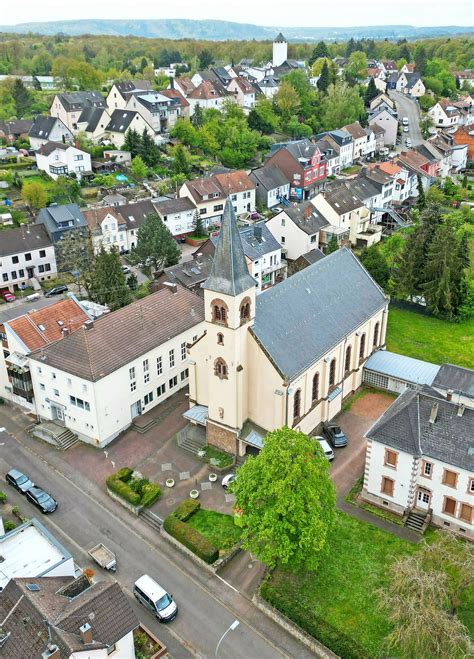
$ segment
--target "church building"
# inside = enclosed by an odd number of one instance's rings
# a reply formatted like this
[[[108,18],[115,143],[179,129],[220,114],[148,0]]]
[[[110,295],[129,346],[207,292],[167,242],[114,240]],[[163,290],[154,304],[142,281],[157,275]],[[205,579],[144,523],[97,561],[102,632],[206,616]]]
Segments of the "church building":
[[[189,365],[190,409],[184,414],[191,422],[205,426],[208,444],[232,454],[243,456],[249,446],[261,448],[267,432],[286,425],[309,434],[322,422],[332,419],[341,409],[343,399],[361,385],[363,364],[372,353],[384,346],[388,314],[388,298],[349,249],[341,248],[256,297],[255,281],[249,274],[232,204],[227,200],[210,276],[204,283],[204,334],[189,346]]]

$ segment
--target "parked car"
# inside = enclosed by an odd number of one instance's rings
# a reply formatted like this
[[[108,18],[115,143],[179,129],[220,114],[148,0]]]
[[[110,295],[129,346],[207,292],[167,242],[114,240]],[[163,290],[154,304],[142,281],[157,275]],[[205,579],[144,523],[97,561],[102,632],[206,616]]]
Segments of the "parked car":
[[[164,589],[153,579],[147,575],[143,575],[135,582],[133,590],[134,595],[139,602],[147,608],[162,622],[169,622],[175,619],[178,611],[178,608],[171,595]]]
[[[11,469],[5,476],[7,483],[12,486],[16,489],[22,494],[26,494],[30,489],[34,487],[34,483],[30,480],[28,476],[16,469]]]
[[[313,437],[320,445],[323,450],[325,456],[330,462],[335,459],[334,458],[334,453],[331,447],[326,439],[320,436]]]
[[[406,141],[406,147],[408,148],[412,148],[412,143],[411,139],[407,138]]]
[[[68,286],[64,284],[62,284],[54,287],[45,292],[44,296],[46,297],[50,297],[61,294],[67,291],[68,291]]]
[[[234,483],[236,478],[234,473],[230,473],[223,477],[222,481],[222,485],[224,489],[226,489]]]
[[[403,117],[402,122],[403,126],[407,126],[409,125],[409,121],[408,117]]]
[[[345,447],[348,443],[347,438],[340,427],[336,424],[332,423],[325,423],[323,427],[323,433],[328,439],[331,445],[335,448]]]
[[[131,273],[131,268],[127,265],[122,265],[122,272],[127,275]]]
[[[403,128],[403,132],[406,133],[410,132],[409,131],[409,127],[407,126],[406,126]]]
[[[57,508],[57,503],[54,498],[41,488],[35,486],[30,489],[26,492],[26,497],[31,503],[37,507],[44,513],[50,513],[54,512]]]
[[[16,296],[9,291],[8,289],[5,289],[0,291],[1,296],[3,297],[6,302],[12,302],[16,300]]]

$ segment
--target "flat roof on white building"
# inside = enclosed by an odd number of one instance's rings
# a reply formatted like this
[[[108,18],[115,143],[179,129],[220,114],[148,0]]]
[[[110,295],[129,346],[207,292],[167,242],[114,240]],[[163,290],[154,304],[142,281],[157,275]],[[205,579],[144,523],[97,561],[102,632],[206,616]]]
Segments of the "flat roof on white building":
[[[0,590],[4,589],[11,578],[41,577],[62,563],[72,558],[71,554],[59,543],[39,521],[33,519],[0,537]]]
[[[376,372],[393,378],[416,384],[421,384],[431,385],[438,373],[440,366],[435,364],[416,359],[403,355],[384,350],[379,350],[372,354],[366,362],[363,370]]]

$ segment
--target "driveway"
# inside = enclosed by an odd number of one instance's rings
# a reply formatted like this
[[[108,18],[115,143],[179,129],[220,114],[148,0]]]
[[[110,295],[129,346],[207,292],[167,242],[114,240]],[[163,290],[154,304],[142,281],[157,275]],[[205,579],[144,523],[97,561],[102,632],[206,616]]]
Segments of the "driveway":
[[[391,395],[382,393],[368,393],[354,402],[350,410],[343,412],[337,417],[337,421],[348,438],[348,444],[345,448],[334,449],[335,458],[331,465],[331,476],[336,486],[338,498],[343,498],[353,485],[356,480],[363,474],[365,464],[366,442],[364,435],[367,431],[379,417],[390,405],[394,399]]]
[[[391,90],[389,93],[391,98],[395,101],[397,108],[399,121],[402,122],[403,117],[408,117],[409,123],[409,133],[402,133],[402,146],[405,146],[407,136],[411,139],[412,145],[413,147],[422,143],[423,139],[420,128],[420,115],[419,106],[416,100],[412,99],[401,93]]]

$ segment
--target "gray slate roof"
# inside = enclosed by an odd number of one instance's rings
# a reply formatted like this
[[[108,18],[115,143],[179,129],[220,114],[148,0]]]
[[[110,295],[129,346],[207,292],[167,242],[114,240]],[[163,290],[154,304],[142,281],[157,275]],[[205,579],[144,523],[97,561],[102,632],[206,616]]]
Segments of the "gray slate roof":
[[[73,222],[73,225],[69,228],[76,228],[88,226],[78,205],[76,204],[65,204],[67,205],[49,206],[40,210],[36,218],[35,223],[44,225],[49,235],[56,231],[61,230],[61,225],[66,222]]]
[[[86,131],[93,132],[96,128],[104,112],[104,108],[92,107],[87,107],[82,110],[78,123],[86,122],[87,126]]]
[[[0,234],[0,256],[8,256],[43,248],[48,247],[52,244],[45,227],[36,225],[24,225],[21,227],[2,230]]]
[[[309,235],[312,235],[318,232],[323,228],[329,226],[330,223],[327,220],[314,206],[309,200],[286,208],[282,211],[296,224],[296,226]]]
[[[204,289],[229,295],[235,296],[255,286],[255,281],[249,273],[233,207],[229,197],[227,198],[222,218],[221,227],[210,276],[203,285]]]
[[[282,187],[289,184],[289,181],[278,166],[274,164],[268,164],[252,171],[249,176],[255,182],[257,186],[260,185],[267,190],[272,190],[279,187]]]
[[[264,221],[260,221],[250,226],[238,230],[241,238],[243,250],[246,257],[253,261],[257,260],[264,255],[281,249],[280,245],[269,230]],[[219,238],[218,236],[209,238],[213,244],[217,245]]]
[[[474,398],[474,370],[469,369],[450,364],[443,364],[440,368],[433,382],[433,387],[448,390],[452,390],[457,393],[461,393],[469,397]]]
[[[340,215],[354,210],[361,207],[364,203],[352,192],[346,187],[345,182],[336,182],[328,186],[324,194],[324,197],[328,204]]]
[[[29,136],[35,138],[48,139],[49,136],[57,121],[61,121],[56,117],[38,115],[34,120],[29,132]]]
[[[77,92],[62,93],[57,95],[67,112],[81,109],[92,106],[106,108],[106,101],[100,92],[90,91],[75,91]]]
[[[448,401],[431,387],[425,386],[413,390],[408,389],[400,395],[367,433],[367,438],[415,456],[423,456],[437,459],[447,464],[469,470],[474,470],[474,410],[466,407],[462,415],[458,416],[458,404]],[[431,425],[429,421],[435,402],[438,406],[436,421]]]
[[[378,311],[386,307],[388,301],[384,294],[352,252],[346,248],[342,248],[257,296],[255,324],[251,330],[282,376],[292,380],[321,358],[349,334],[355,331]]]
[[[320,248],[316,248],[304,254],[299,257],[310,265],[315,263],[326,257],[324,253]]]
[[[379,195],[379,191],[377,187],[369,180],[362,175],[360,175],[355,178],[349,181],[348,184],[349,189],[362,201],[364,201],[368,199]]]
[[[187,197],[178,198],[166,199],[158,201],[154,203],[156,210],[162,217],[173,214],[191,210],[196,209],[196,207],[192,200]]]
[[[104,130],[121,133],[125,133],[128,129],[134,118],[138,113],[135,111],[130,111],[119,109],[115,109],[112,113],[110,121]]]

